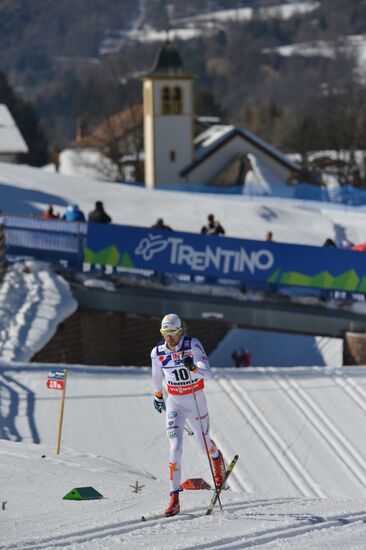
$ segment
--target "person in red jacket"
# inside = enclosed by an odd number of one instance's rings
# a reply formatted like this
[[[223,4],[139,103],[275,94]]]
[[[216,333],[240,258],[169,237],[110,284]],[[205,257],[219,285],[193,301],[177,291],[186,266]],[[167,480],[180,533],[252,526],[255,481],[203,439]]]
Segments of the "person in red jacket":
[[[55,214],[52,206],[50,204],[47,209],[41,216],[41,218],[49,220],[57,219],[61,219],[60,218],[59,214]]]

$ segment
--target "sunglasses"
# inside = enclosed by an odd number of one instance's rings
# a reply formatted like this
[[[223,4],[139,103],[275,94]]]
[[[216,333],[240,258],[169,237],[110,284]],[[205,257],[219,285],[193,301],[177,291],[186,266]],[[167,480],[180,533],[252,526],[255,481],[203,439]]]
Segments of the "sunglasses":
[[[180,329],[166,330],[160,329],[161,334],[165,337],[166,336],[174,336],[182,332],[182,329],[178,328]]]

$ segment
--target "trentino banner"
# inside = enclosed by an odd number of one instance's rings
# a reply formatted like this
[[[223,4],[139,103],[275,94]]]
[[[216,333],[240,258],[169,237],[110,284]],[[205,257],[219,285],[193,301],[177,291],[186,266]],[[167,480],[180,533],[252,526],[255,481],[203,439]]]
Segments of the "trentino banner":
[[[94,224],[88,224],[87,241],[84,258],[85,263],[176,273],[235,279],[243,281],[248,281],[352,292],[366,293],[366,255],[361,252],[332,248],[289,244],[186,233],[127,226]]]

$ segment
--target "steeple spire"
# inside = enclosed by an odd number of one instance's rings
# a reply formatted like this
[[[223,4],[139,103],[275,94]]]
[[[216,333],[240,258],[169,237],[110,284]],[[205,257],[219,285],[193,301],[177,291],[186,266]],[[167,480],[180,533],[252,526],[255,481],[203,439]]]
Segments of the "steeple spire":
[[[160,50],[159,50],[151,68],[145,76],[160,77],[169,77],[182,76],[187,77],[191,76],[186,71],[179,53],[177,49],[174,47],[169,39],[169,32],[167,29],[167,38]]]

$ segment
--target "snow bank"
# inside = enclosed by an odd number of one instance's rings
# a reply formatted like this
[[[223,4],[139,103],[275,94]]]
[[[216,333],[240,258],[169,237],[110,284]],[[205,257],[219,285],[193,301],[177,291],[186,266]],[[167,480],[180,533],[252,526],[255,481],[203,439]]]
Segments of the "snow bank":
[[[15,263],[9,267],[0,287],[0,359],[8,361],[30,361],[33,355],[42,348],[49,341],[56,331],[59,324],[77,309],[77,303],[71,294],[68,284],[64,279],[53,272],[49,265],[41,262],[26,261]]]

